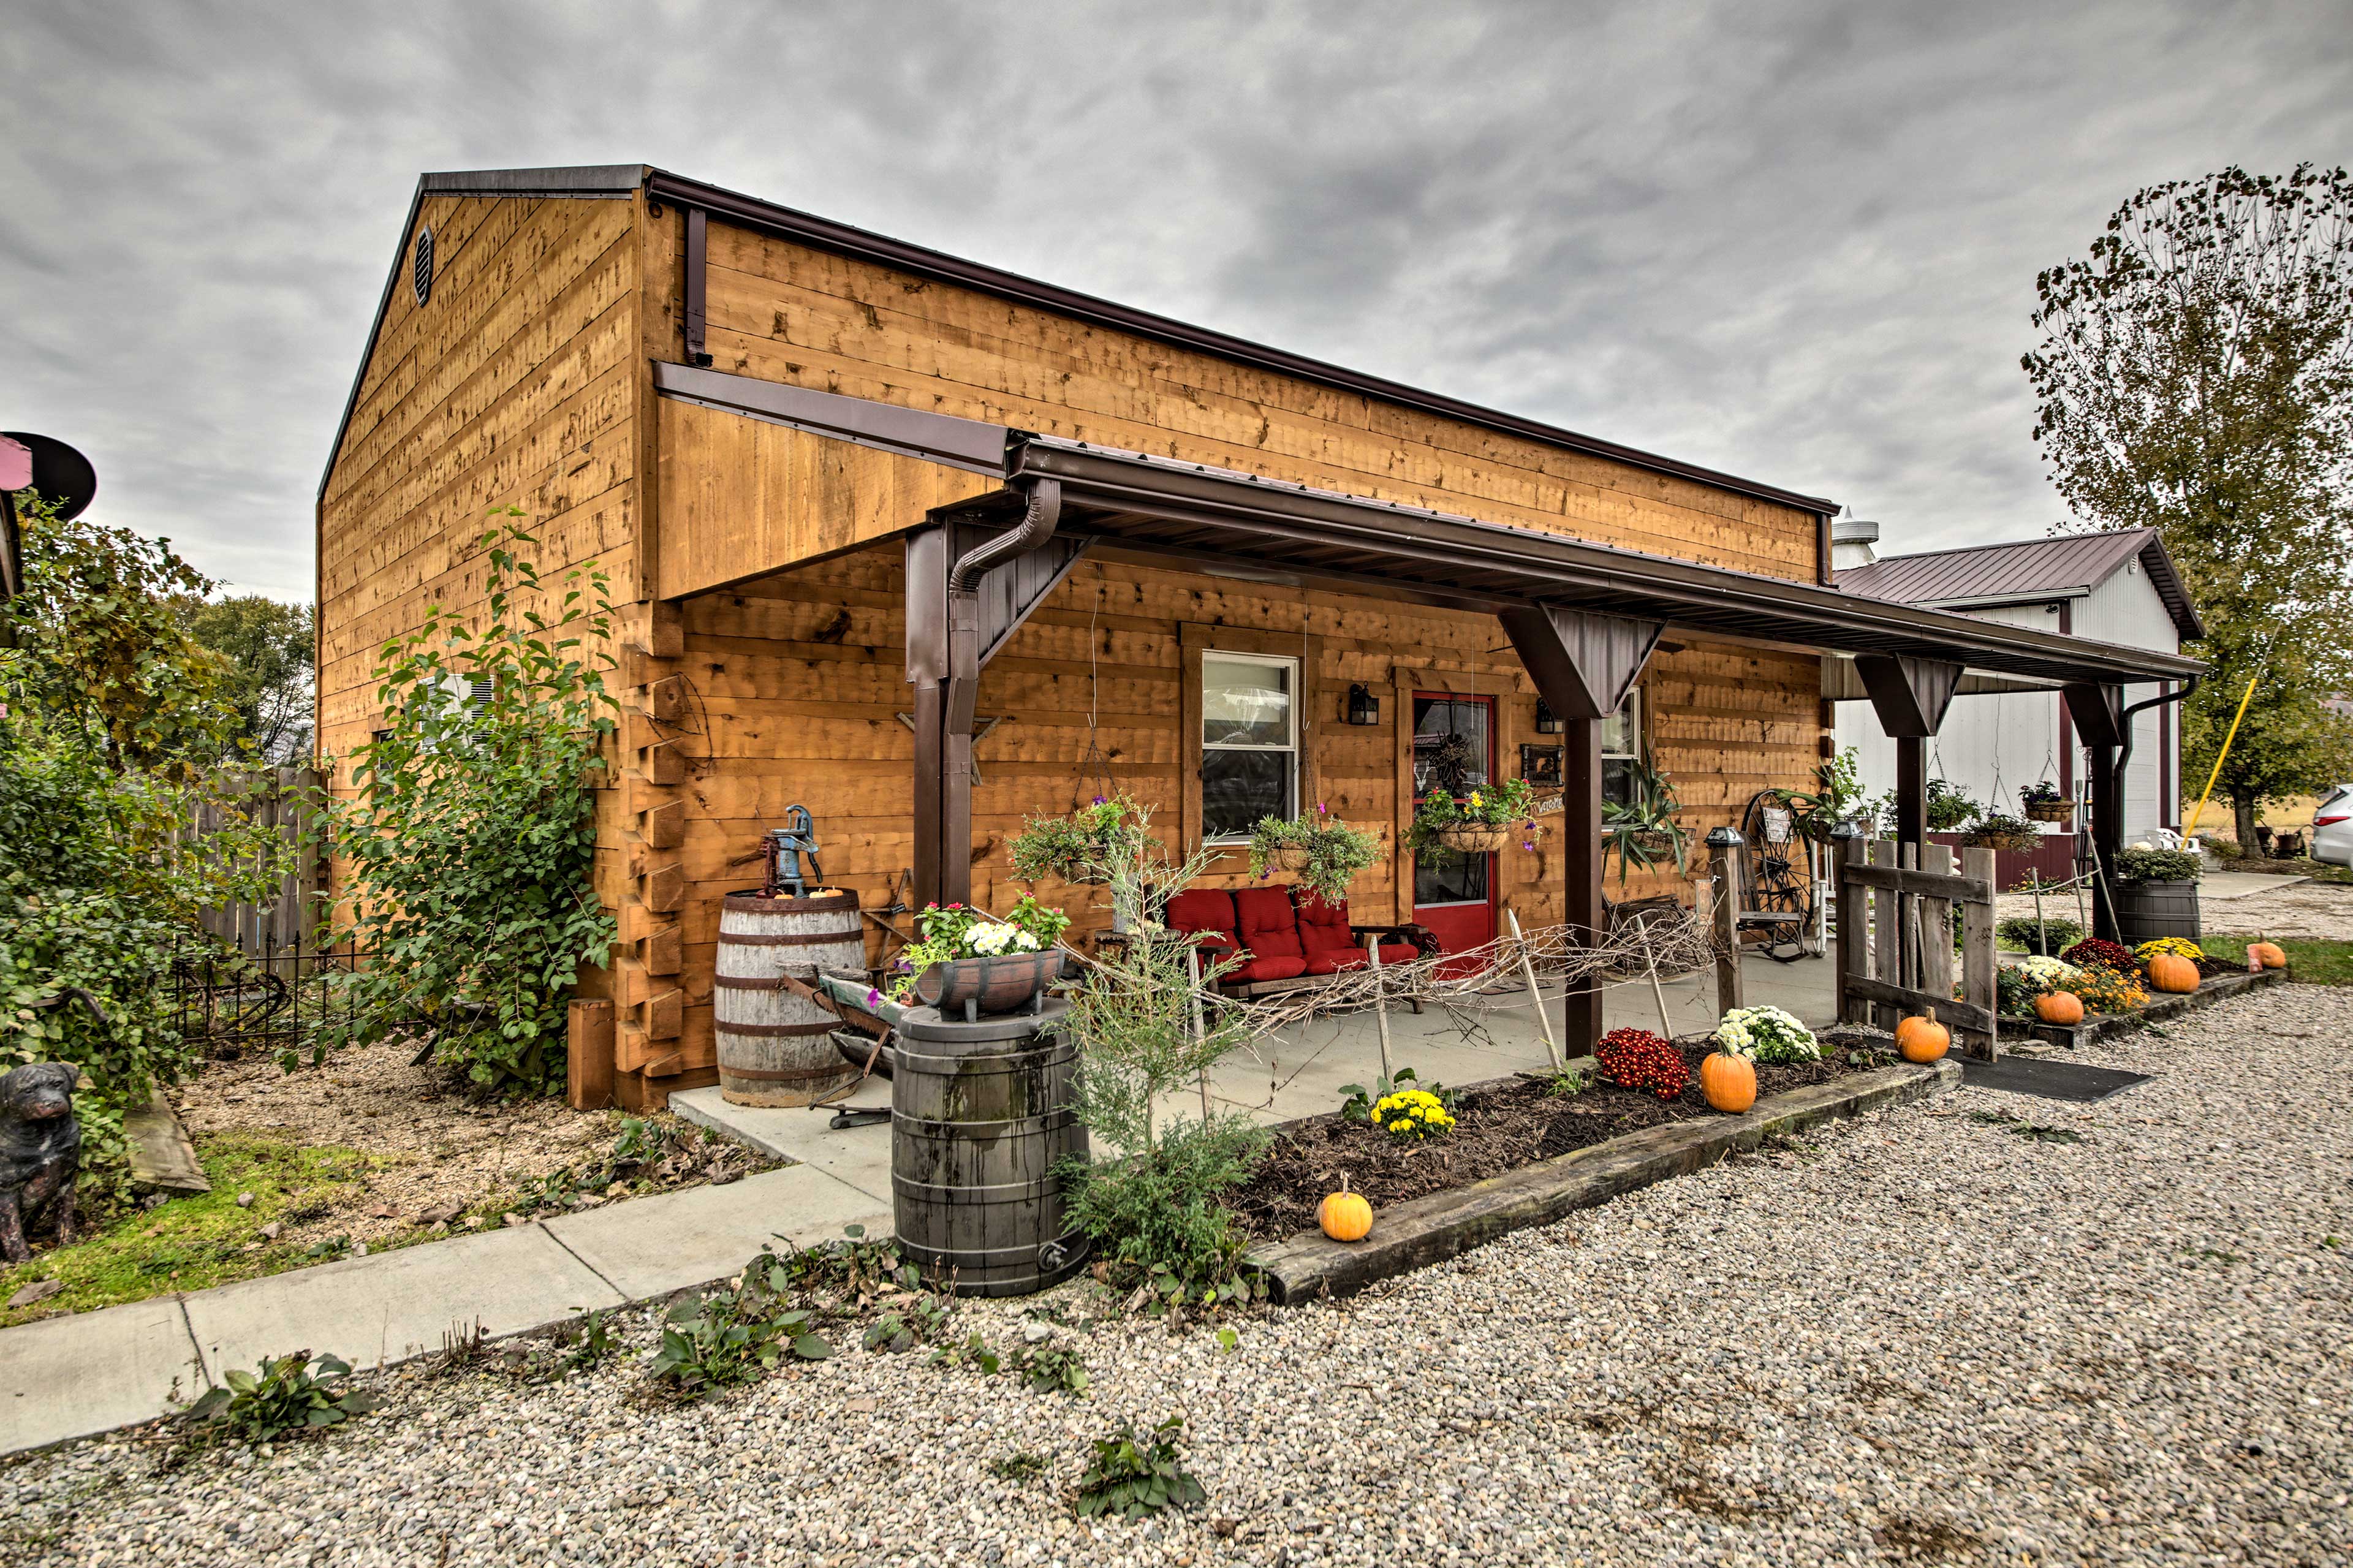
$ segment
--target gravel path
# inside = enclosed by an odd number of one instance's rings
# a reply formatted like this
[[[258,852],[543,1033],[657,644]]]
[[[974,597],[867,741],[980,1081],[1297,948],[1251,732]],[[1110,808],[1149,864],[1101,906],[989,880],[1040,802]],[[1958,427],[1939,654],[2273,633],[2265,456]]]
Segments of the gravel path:
[[[267,1458],[199,1455],[160,1475],[154,1446],[88,1444],[0,1468],[0,1559],[36,1563],[1098,1563],[1931,1562],[2315,1563],[2353,1561],[2353,1153],[2341,1089],[2353,992],[2288,986],[2086,1055],[2164,1076],[2091,1108],[1962,1089],[1672,1182],[1346,1302],[1250,1318],[1229,1353],[1210,1335],[1129,1323],[1078,1333],[1096,1384],[1082,1400],[858,1351],[697,1409],[647,1404],[623,1364],[554,1386],[484,1373],[392,1375],[384,1413]],[[1207,1506],[1167,1522],[1077,1524],[1067,1504],[1090,1435],[1182,1411]],[[965,1307],[965,1325],[1014,1338],[1021,1304]],[[1002,1479],[987,1467],[1028,1452],[1048,1462],[1042,1479]],[[2077,1143],[2024,1137],[1978,1112],[2079,1134]]]

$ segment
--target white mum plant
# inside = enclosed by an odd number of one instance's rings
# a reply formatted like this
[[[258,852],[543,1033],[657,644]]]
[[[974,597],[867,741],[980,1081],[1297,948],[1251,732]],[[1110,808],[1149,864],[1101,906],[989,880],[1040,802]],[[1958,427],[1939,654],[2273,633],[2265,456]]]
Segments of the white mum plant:
[[[1725,1014],[1713,1037],[1724,1053],[1769,1064],[1817,1060],[1822,1053],[1814,1036],[1796,1016],[1776,1006],[1738,1008]]]
[[[2037,955],[2026,958],[2016,964],[2019,970],[2047,988],[2066,988],[2082,980],[2081,970],[2056,958]]]

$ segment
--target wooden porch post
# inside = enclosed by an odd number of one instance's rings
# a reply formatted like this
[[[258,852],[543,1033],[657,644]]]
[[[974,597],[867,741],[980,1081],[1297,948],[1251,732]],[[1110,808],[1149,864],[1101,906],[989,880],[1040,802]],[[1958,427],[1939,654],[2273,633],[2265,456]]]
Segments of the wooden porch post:
[[[1601,725],[1605,719],[1618,710],[1657,644],[1664,624],[1532,605],[1502,612],[1498,619],[1540,695],[1563,722],[1564,834],[1567,841],[1564,924],[1583,942],[1598,942],[1607,935],[1603,894]],[[1592,1053],[1603,1034],[1603,982],[1597,973],[1566,995],[1563,1052],[1571,1058]]]
[[[1564,717],[1563,725],[1566,854],[1565,922],[1578,942],[1596,945],[1607,935],[1603,889],[1604,858],[1600,843],[1602,789],[1602,720],[1599,717]],[[1598,1047],[1603,1033],[1603,983],[1599,972],[1590,972],[1565,994],[1565,1051],[1571,1056],[1588,1054]]]
[[[1926,797],[1926,739],[1923,736],[1896,736],[1895,741],[1895,798],[1896,813],[1895,839],[1900,847],[1911,848],[1925,866]]]
[[[2121,941],[2113,901],[2114,863],[2123,839],[2122,788],[2116,760],[2123,737],[2121,686],[2087,684],[2069,686],[2063,689],[2070,719],[2088,752],[2089,837],[2095,855],[2092,934],[2105,941]]]

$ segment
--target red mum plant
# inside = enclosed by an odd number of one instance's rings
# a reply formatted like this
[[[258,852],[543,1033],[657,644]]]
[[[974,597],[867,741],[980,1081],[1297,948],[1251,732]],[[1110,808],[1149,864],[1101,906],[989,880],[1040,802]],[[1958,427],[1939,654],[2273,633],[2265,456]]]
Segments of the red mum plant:
[[[2063,961],[2080,967],[2095,966],[2129,976],[2137,973],[2138,964],[2131,950],[2115,942],[2094,938],[2080,942],[2066,949],[2061,955]]]
[[[1683,1057],[1669,1041],[1652,1031],[1623,1026],[1605,1034],[1595,1052],[1603,1078],[1623,1089],[1653,1093],[1663,1101],[1677,1098],[1689,1081],[1689,1069]]]

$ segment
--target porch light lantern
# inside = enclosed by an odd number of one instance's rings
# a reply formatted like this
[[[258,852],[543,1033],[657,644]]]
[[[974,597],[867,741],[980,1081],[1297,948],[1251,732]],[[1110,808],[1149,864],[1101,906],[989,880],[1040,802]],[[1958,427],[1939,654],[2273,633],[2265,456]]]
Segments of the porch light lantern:
[[[1379,722],[1380,701],[1363,683],[1352,683],[1348,690],[1345,721],[1351,726],[1375,726]]]
[[[1534,727],[1535,732],[1543,734],[1557,734],[1562,732],[1564,728],[1562,720],[1553,711],[1543,699],[1539,698],[1535,710]]]

